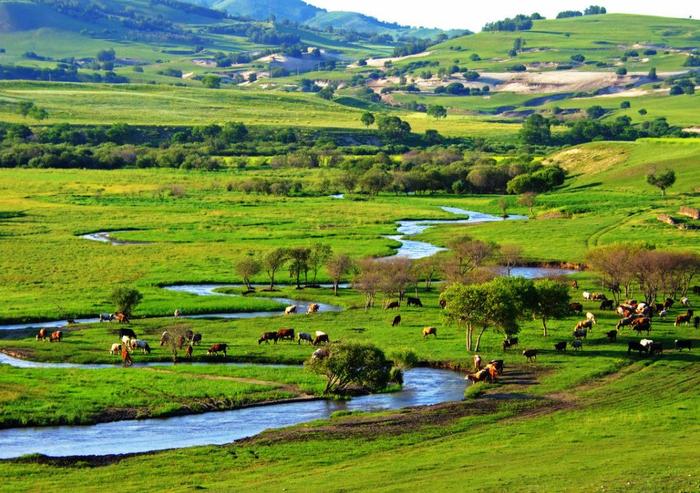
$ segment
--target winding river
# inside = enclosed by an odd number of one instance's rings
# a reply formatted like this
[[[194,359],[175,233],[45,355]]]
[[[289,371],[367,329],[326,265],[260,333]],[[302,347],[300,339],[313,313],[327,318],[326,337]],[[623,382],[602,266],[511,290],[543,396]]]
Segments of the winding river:
[[[348,401],[332,401],[316,399],[245,408],[228,411],[159,419],[129,420],[83,426],[32,427],[0,430],[0,458],[6,459],[32,453],[40,453],[51,456],[124,454],[205,445],[223,444],[255,435],[267,429],[281,428],[331,416],[335,411],[364,411],[398,409],[411,406],[427,405],[462,400],[466,384],[461,374],[451,371],[416,367],[405,372],[403,389],[399,392],[356,397]],[[505,220],[499,217],[450,207],[441,207],[445,211],[465,218],[450,220],[408,220],[398,222],[397,235],[386,237],[401,243],[395,256],[413,259],[425,258],[445,250],[432,244],[408,239],[435,225],[446,224],[472,224]],[[20,368],[76,368],[97,370],[116,367],[108,364],[43,363],[18,359],[0,352],[0,363]],[[189,284],[164,286],[167,290],[201,296],[225,296],[216,289],[241,286],[233,284]],[[511,274],[531,278],[573,273],[569,270],[521,267],[513,269]],[[192,318],[220,318],[235,319],[280,316],[280,311],[279,312],[217,313],[190,316]],[[64,321],[0,325],[0,330],[14,330],[32,328],[58,328],[68,324]],[[81,236],[86,239],[123,246],[139,243],[116,240],[107,232],[98,232]],[[283,298],[270,298],[284,305],[298,304],[300,313],[305,312],[310,302]],[[340,306],[320,304],[320,312],[341,311]],[[152,362],[135,366],[169,366],[168,362]],[[98,318],[77,319],[77,323],[96,323]],[[524,220],[524,216],[509,216],[507,220]]]

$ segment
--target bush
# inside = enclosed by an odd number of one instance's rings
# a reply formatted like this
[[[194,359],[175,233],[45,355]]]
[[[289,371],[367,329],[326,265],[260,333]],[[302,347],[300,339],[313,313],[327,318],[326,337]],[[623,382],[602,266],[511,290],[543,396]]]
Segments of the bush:
[[[384,389],[390,381],[392,365],[386,358],[382,350],[371,344],[345,343],[329,346],[330,355],[325,358],[312,358],[306,362],[306,367],[315,373],[323,375],[327,378],[327,384],[323,393],[342,393],[346,391],[352,386],[356,386],[371,392],[378,391]]]
[[[130,316],[135,308],[141,301],[143,297],[141,293],[136,289],[123,287],[117,287],[112,292],[110,298],[115,307],[115,311],[123,313],[128,316]]]

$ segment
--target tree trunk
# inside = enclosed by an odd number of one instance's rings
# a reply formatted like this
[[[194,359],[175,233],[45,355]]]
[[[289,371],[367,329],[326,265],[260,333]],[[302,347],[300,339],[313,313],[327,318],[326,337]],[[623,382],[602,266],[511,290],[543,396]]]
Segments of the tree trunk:
[[[479,350],[481,339],[483,335],[487,328],[487,326],[483,326],[477,338],[476,345],[474,349],[475,352],[479,351]]]
[[[543,332],[543,336],[546,337],[548,336],[547,331],[546,318],[544,315],[542,318]]]
[[[471,325],[472,324],[467,324],[466,330],[465,333],[465,337],[466,341],[465,342],[467,351],[471,351],[472,341],[472,333],[473,329]]]
[[[339,284],[337,280],[334,280],[333,282],[334,296],[338,296],[338,284]]]

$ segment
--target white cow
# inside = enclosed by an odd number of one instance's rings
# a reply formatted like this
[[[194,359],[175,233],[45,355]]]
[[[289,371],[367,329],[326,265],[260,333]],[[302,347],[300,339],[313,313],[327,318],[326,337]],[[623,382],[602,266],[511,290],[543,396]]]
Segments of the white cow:
[[[586,315],[586,319],[590,321],[594,324],[597,324],[597,322],[594,314],[590,312],[587,312]]]
[[[121,349],[122,347],[120,344],[116,343],[113,343],[109,352],[112,355],[117,355],[121,353]]]
[[[297,309],[297,305],[292,305],[285,308],[284,314],[287,315],[296,313]]]
[[[585,291],[582,294],[584,300],[591,300],[592,294],[592,293]]]

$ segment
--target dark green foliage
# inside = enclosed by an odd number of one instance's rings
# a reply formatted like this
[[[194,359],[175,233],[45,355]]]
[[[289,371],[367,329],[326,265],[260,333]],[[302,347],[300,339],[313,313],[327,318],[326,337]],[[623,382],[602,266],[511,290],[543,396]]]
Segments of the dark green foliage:
[[[586,111],[587,115],[587,116],[592,119],[597,119],[605,115],[606,114],[606,110],[602,107],[598,105],[597,105],[589,107]]]
[[[381,116],[378,120],[378,128],[380,133],[393,140],[399,141],[407,137],[411,132],[411,128],[409,123],[402,120],[398,117],[394,116]]]
[[[323,375],[327,378],[327,382],[324,393],[342,393],[354,386],[367,391],[374,392],[384,389],[390,381],[392,364],[380,349],[371,344],[346,343],[329,346],[330,355],[325,358],[312,358],[306,362],[306,367],[315,373]]]
[[[441,119],[447,117],[447,110],[445,107],[438,105],[434,105],[427,108],[427,114],[432,117],[436,119]]]
[[[655,171],[651,173],[646,176],[647,183],[660,189],[662,195],[665,195],[666,189],[670,188],[674,184],[676,180],[676,176],[674,170],[668,170],[657,175]]]
[[[527,118],[523,124],[520,135],[524,143],[536,145],[545,145],[549,143],[551,139],[550,121],[541,115],[537,114],[533,114]]]
[[[569,10],[567,11],[563,11],[557,14],[556,18],[559,19],[578,17],[583,16],[583,13],[579,11],[573,11]]]
[[[202,83],[204,87],[212,89],[216,89],[220,88],[221,82],[221,78],[217,76],[213,75],[207,75],[203,77],[202,78]]]
[[[531,16],[520,14],[512,18],[508,18],[498,21],[486,24],[483,28],[483,31],[522,31],[531,29],[533,24]]]
[[[117,287],[112,292],[110,296],[110,301],[114,304],[116,312],[121,312],[128,316],[130,316],[137,305],[141,302],[143,295],[136,289],[124,287]]]

